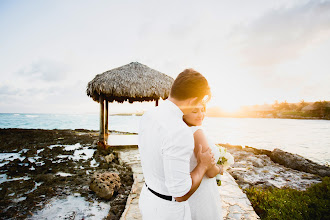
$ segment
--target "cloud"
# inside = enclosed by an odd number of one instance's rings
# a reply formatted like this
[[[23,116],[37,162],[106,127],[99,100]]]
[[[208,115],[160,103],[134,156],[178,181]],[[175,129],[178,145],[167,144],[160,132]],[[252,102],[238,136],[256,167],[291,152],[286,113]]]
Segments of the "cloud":
[[[68,112],[73,111],[72,109],[78,109],[78,107],[83,105],[93,103],[92,99],[87,96],[85,90],[85,84],[81,81],[69,81],[69,82],[56,85],[48,85],[38,86],[35,83],[33,87],[15,87],[15,85],[8,83],[0,84],[0,112],[57,112]]]
[[[4,85],[0,85],[0,96],[8,96],[15,95],[19,93],[19,89],[13,88],[10,86],[6,84],[2,84]]]
[[[61,81],[65,79],[67,75],[68,69],[68,68],[66,64],[48,60],[40,60],[38,61],[33,63],[29,66],[25,67],[24,69],[17,72],[18,76],[23,76],[31,80],[40,80],[45,82],[54,81]]]
[[[292,59],[300,55],[304,49],[311,45],[320,43],[325,40],[329,39],[330,33],[330,1],[317,1],[313,0],[301,5],[297,5],[290,8],[285,8],[273,9],[256,20],[245,26],[236,27],[234,31],[230,35],[231,39],[231,44],[237,47],[238,51],[244,60],[243,62],[253,66],[269,66],[274,65],[286,60]]]

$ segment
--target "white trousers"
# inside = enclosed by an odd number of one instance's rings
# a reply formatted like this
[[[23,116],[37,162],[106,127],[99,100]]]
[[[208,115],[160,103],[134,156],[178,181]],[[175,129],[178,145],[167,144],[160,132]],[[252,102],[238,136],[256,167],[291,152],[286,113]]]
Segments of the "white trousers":
[[[149,190],[144,185],[141,192],[139,200],[139,206],[142,217],[143,220],[174,220],[172,219],[179,220],[191,220],[191,214],[189,204],[187,201],[181,202],[170,201],[162,199],[155,195]]]

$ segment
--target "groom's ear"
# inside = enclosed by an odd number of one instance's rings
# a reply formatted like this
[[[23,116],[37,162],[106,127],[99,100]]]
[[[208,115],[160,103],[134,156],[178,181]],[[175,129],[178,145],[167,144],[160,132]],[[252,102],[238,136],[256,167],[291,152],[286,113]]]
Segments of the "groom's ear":
[[[189,99],[189,104],[190,106],[194,106],[198,104],[199,100],[198,97],[194,97]]]

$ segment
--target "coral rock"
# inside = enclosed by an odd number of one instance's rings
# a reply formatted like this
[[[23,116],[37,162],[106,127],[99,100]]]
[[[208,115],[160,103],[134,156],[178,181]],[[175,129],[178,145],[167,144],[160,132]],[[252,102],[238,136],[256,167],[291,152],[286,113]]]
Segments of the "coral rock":
[[[113,196],[114,192],[118,191],[121,185],[120,178],[118,174],[116,173],[109,172],[106,172],[102,173],[95,173],[91,179],[90,188],[93,191],[100,197],[105,199],[109,199]]]

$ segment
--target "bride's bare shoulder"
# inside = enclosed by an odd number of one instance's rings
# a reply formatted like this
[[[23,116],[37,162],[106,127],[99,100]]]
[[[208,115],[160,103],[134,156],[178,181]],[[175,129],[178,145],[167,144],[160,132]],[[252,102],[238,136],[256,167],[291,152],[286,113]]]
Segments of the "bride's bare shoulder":
[[[203,147],[203,152],[210,147],[209,146],[207,139],[203,130],[204,129],[197,129],[194,133],[194,137],[195,147],[199,145],[200,143]]]

